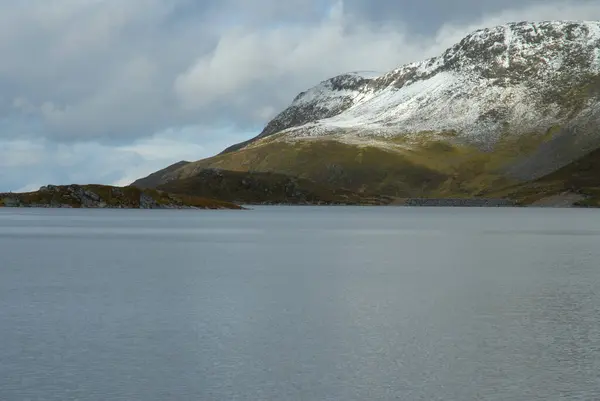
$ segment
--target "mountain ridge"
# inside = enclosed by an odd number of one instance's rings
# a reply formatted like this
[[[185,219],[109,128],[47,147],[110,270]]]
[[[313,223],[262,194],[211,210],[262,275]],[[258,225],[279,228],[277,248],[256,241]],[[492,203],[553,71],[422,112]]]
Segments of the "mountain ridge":
[[[366,111],[364,106],[349,115],[353,120],[344,124],[333,117],[373,99],[377,91],[410,88],[411,92],[397,100],[401,108],[395,112],[414,112],[409,103],[419,106],[428,103],[413,94],[426,90],[449,91],[439,85],[458,79],[452,74],[458,71],[464,75],[460,77],[458,84],[464,85],[473,84],[492,86],[506,91],[509,84],[523,84],[525,70],[532,69],[537,79],[530,83],[539,88],[552,91],[541,80],[565,78],[563,72],[584,82],[586,78],[574,73],[572,67],[579,64],[583,73],[596,75],[600,70],[600,23],[591,21],[580,22],[570,21],[548,21],[537,23],[520,22],[477,30],[446,50],[442,55],[421,61],[407,64],[379,76],[362,76],[357,73],[347,73],[328,79],[296,96],[291,105],[269,122],[261,133],[250,141],[258,140],[288,129],[302,126],[311,122],[326,119],[323,129],[344,128],[348,126],[370,129],[377,135],[397,135],[399,122],[406,123],[408,118],[392,120],[396,124],[389,130],[375,120],[370,128],[355,118]],[[408,129],[403,125],[402,130],[409,133],[442,130],[461,130],[465,124],[452,123],[446,114],[444,119]],[[457,104],[456,94],[453,99],[454,113],[460,114],[474,103]],[[482,122],[493,117],[486,109],[476,127],[481,132]],[[425,87],[415,85],[432,78],[438,74],[443,74]],[[520,128],[527,131],[540,125],[529,122],[529,127]],[[547,66],[531,65],[532,59]],[[525,100],[524,93],[510,93],[511,96],[518,95]],[[555,119],[544,125],[549,126],[559,121]],[[470,86],[473,91],[482,90],[477,86]],[[526,76],[531,79],[531,71]],[[391,117],[379,115],[375,117]]]
[[[404,197],[447,197],[476,195],[540,178],[584,156],[600,146],[600,21],[547,21],[512,23],[475,31],[436,57],[405,65],[383,74],[346,73],[326,80],[296,96],[290,105],[269,122],[258,136],[230,147],[219,155],[188,164],[164,175],[163,180],[186,179],[208,168],[238,171],[276,172],[352,190]]]

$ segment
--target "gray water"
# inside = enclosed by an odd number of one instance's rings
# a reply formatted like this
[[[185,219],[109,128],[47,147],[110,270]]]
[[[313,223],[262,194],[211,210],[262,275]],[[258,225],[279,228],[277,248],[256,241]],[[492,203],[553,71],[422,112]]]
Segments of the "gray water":
[[[600,400],[600,210],[301,207],[264,207],[248,211],[40,210],[0,209],[0,401],[150,401],[427,400]]]

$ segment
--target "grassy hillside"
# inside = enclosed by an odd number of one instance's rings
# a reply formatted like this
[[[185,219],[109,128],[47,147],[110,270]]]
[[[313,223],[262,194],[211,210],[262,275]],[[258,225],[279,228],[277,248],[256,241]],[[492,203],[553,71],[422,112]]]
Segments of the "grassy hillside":
[[[307,180],[275,173],[245,172],[208,169],[201,171],[189,178],[171,181],[158,187],[159,189],[170,192],[191,194],[195,196],[210,197],[241,203],[257,204],[270,203],[303,204],[385,204],[391,202],[390,198],[357,193],[342,189],[336,189]]]
[[[305,141],[296,143],[274,142],[218,156],[191,164],[177,171],[179,178],[193,177],[202,170],[208,168],[217,168],[232,171],[245,172],[269,172],[282,174],[316,182],[324,186],[347,189],[354,192],[377,193],[394,196],[406,196],[435,188],[445,181],[446,175],[427,167],[415,164],[395,152],[373,147],[362,148],[333,141]]]
[[[552,173],[531,182],[510,186],[494,193],[493,195],[517,200],[520,204],[524,205],[531,204],[544,198],[567,193],[583,195],[586,198],[575,205],[580,206],[600,207],[600,150],[595,150],[574,162],[567,165]]]
[[[191,163],[169,173],[168,180],[185,179],[193,177],[206,169],[214,168],[242,172],[271,172],[306,179],[327,187],[344,188],[353,192],[378,194],[394,197],[465,197],[480,196],[487,192],[520,183],[519,178],[507,173],[507,167],[528,156],[541,144],[551,139],[557,130],[553,129],[546,132],[518,136],[504,135],[493,149],[485,150],[458,141],[452,132],[438,133],[424,132],[409,136],[383,140],[378,139],[375,144],[369,144],[369,138],[362,139],[366,144],[356,145],[329,139],[292,141],[288,142],[279,140],[275,135],[243,149]]]

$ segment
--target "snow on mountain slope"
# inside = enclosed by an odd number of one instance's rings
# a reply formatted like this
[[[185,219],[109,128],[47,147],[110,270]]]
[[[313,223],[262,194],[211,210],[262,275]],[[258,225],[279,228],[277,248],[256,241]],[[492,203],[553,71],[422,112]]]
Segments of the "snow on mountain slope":
[[[537,23],[514,23],[474,32],[436,58],[406,65],[385,74],[351,73],[332,78],[298,95],[290,106],[269,123],[265,129],[255,140],[282,132],[281,140],[331,137],[341,141],[355,141],[365,137],[378,137],[417,136],[423,132],[454,132],[457,139],[491,149],[503,134],[513,135],[543,133],[552,126],[567,124],[581,114],[587,114],[599,107],[599,97],[595,95],[584,97],[576,90],[583,88],[600,73],[600,22],[584,22],[554,21]]]

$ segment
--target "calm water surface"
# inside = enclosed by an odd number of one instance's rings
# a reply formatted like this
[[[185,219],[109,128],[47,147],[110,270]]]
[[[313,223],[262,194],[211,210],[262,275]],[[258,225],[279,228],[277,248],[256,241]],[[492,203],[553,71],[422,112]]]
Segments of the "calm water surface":
[[[600,400],[600,210],[264,207],[245,211],[0,210],[0,401],[191,401],[272,401],[461,400]]]

